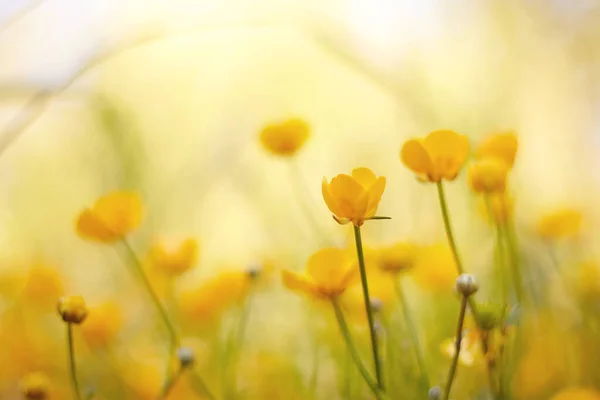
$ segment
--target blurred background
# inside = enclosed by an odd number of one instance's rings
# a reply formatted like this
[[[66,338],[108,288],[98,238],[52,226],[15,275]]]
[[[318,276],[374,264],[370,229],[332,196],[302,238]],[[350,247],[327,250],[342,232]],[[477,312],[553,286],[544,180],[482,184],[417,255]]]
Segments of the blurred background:
[[[195,237],[201,245],[200,258],[192,280],[222,269],[275,259],[279,266],[298,270],[319,246],[299,204],[307,205],[331,243],[346,243],[351,232],[333,222],[320,194],[321,179],[365,165],[389,181],[378,212],[393,219],[366,225],[363,234],[370,245],[389,244],[403,239],[431,245],[445,239],[434,189],[418,183],[398,159],[402,142],[441,127],[469,135],[473,144],[495,131],[514,130],[519,138],[519,156],[509,185],[514,193],[516,221],[521,232],[530,232],[542,215],[562,207],[573,207],[585,214],[585,253],[595,256],[600,176],[600,2],[592,0],[368,0],[324,1],[308,0],[85,0],[0,0],[0,268],[3,274],[4,310],[34,264],[50,265],[61,273],[62,291],[82,293],[93,303],[118,294],[111,280],[120,270],[118,258],[108,249],[82,241],[73,231],[76,215],[101,195],[119,188],[141,192],[145,205],[145,221],[131,241],[142,250],[155,238]],[[459,243],[474,265],[491,251],[493,238],[475,211],[476,203],[462,177],[447,188]],[[268,155],[257,138],[266,123],[299,116],[310,124],[312,132],[301,153],[290,162]],[[276,343],[296,334],[298,327],[282,314],[295,298],[276,304],[265,296],[259,317],[277,327],[264,332],[263,339]]]

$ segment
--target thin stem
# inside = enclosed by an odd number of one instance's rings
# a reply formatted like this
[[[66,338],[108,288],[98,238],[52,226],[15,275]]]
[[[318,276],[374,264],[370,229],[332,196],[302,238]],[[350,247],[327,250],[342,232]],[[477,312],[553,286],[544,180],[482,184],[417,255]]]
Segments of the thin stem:
[[[451,365],[449,372],[446,386],[445,391],[444,400],[448,400],[449,398],[457,367],[462,343],[462,337],[463,327],[468,301],[468,296],[463,296],[461,300],[461,306],[458,321],[457,327],[455,349],[455,353]]]
[[[236,390],[234,382],[230,382],[230,377],[235,375],[235,365],[236,363],[235,356],[240,354],[239,352],[243,346],[250,313],[250,301],[251,297],[248,297],[246,303],[243,307],[233,339],[228,340],[225,351],[222,370],[222,390],[225,398],[234,398]],[[233,354],[235,349],[239,354]],[[233,371],[229,369],[233,365]]]
[[[309,392],[311,398],[316,398],[316,394],[318,382],[318,378],[320,365],[320,355],[319,357],[320,349],[319,344],[317,339],[315,337],[313,347],[313,364],[311,369],[311,373],[308,386]]]
[[[122,243],[131,261],[130,265],[132,265],[139,277],[145,289],[149,295],[155,307],[162,319],[169,332],[170,340],[172,348],[178,346],[179,341],[178,336],[167,312],[155,291],[154,290],[144,271],[142,264],[130,244],[123,238]]]
[[[190,376],[192,379],[193,386],[199,391],[209,400],[215,400],[216,398],[208,388],[207,384],[206,383],[203,379],[200,374],[199,374],[195,371],[191,371],[193,372]]]
[[[68,350],[70,365],[70,371],[71,379],[75,396],[77,400],[81,400],[82,399],[78,380],[76,370],[76,363],[74,349],[73,333],[72,328],[72,324],[67,322],[67,334]]]
[[[352,368],[351,370],[352,356],[348,350],[345,355],[345,359],[344,364],[345,362],[344,379],[344,399],[350,399],[352,394]]]
[[[398,299],[401,304],[404,319],[408,329],[412,341],[420,371],[422,386],[426,392],[430,387],[430,385],[425,359],[416,328],[406,298],[402,289],[400,281],[396,280],[395,284],[395,288]]]
[[[169,394],[173,388],[180,378],[185,368],[181,367],[179,368],[178,368],[176,372],[170,376],[164,384],[163,388],[159,396],[158,395],[158,400],[161,400],[166,399]]]
[[[522,304],[523,298],[523,282],[520,269],[519,260],[518,247],[512,225],[507,224],[506,226],[502,226],[498,225],[498,234],[503,237],[507,245],[510,259],[511,275],[513,280],[513,284],[518,303]]]
[[[371,345],[375,369],[376,377],[379,389],[384,390],[384,385],[379,356],[379,349],[377,341],[377,335],[375,331],[374,321],[369,292],[362,242],[360,227],[353,225],[358,259],[363,293],[363,298],[369,326]]]

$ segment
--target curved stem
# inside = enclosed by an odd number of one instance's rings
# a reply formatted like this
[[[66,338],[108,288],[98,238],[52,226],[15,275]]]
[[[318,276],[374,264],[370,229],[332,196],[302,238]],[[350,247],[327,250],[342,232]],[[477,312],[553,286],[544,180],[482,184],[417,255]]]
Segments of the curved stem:
[[[215,400],[216,398],[208,388],[207,384],[206,383],[201,376],[195,371],[190,371],[192,372],[190,376],[191,376],[193,383],[197,391],[201,392],[208,400]]]
[[[455,352],[451,365],[449,372],[446,386],[445,391],[444,400],[448,400],[456,372],[462,341],[462,335],[463,327],[468,301],[468,297],[463,296],[461,302],[461,306],[459,315],[456,335]]]
[[[368,321],[370,334],[371,344],[377,382],[379,389],[383,390],[384,386],[379,355],[379,350],[376,332],[375,333],[374,321],[369,292],[362,243],[360,227],[353,225],[360,272],[364,303]]]
[[[381,400],[381,395],[377,384],[372,377],[363,363],[351,337],[349,329],[336,298],[332,298],[331,302],[334,309],[335,315],[343,337],[350,355],[362,376],[369,387],[377,399]]]
[[[77,400],[81,400],[82,399],[78,380],[76,370],[76,363],[74,351],[74,345],[72,327],[72,323],[67,323],[67,334],[68,350],[70,365],[70,374],[74,392]]]
[[[146,291],[149,295],[155,307],[168,330],[170,338],[170,341],[172,348],[178,346],[179,342],[179,339],[174,326],[165,308],[154,290],[143,269],[142,263],[129,243],[124,238],[122,242],[127,254],[131,261],[130,265],[132,265],[139,277]]]
[[[429,390],[430,386],[425,359],[416,328],[404,293],[401,287],[401,283],[396,279],[395,286],[395,290],[402,308],[403,316],[407,326],[413,345],[421,374],[421,381],[425,391]]]
[[[181,367],[177,369],[177,370],[174,374],[170,375],[166,382],[165,383],[161,392],[157,399],[162,400],[166,399],[169,394],[181,376],[185,368]]]

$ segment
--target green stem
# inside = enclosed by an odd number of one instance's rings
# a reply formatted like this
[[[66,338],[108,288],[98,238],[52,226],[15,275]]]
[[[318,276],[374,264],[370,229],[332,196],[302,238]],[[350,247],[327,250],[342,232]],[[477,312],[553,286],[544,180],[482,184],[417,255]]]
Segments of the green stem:
[[[311,398],[316,398],[316,393],[317,389],[318,379],[320,363],[319,350],[320,350],[318,341],[315,337],[313,347],[313,363],[308,387]]]
[[[237,350],[238,354],[242,347],[244,340],[249,318],[251,305],[250,301],[251,297],[249,296],[238,320],[237,330],[235,328],[234,338],[227,341],[224,357],[222,371],[222,390],[225,398],[234,398],[236,390],[235,383],[230,381],[231,376],[235,377],[235,365],[236,363],[234,350]],[[233,370],[230,369],[230,365],[233,365]]]
[[[511,276],[513,280],[513,284],[518,303],[522,304],[523,298],[523,284],[519,262],[518,246],[512,225],[507,222],[507,225],[503,227],[499,225],[498,228],[498,232],[499,236],[502,236],[507,244],[510,260]]]
[[[196,371],[192,371],[193,373],[189,375],[192,379],[193,386],[194,386],[196,390],[203,394],[208,400],[215,400],[216,398],[208,388],[207,384],[206,383],[203,379],[200,374],[196,373]]]
[[[70,365],[70,371],[71,379],[75,396],[77,400],[82,400],[76,369],[76,363],[74,349],[73,333],[72,328],[72,324],[67,322],[67,334],[68,350]]]
[[[402,289],[401,284],[397,279],[395,285],[395,290],[402,308],[403,316],[409,332],[412,341],[420,371],[422,385],[425,392],[430,389],[430,383],[424,356],[415,324],[412,317],[406,298]]]
[[[457,367],[462,343],[462,337],[463,327],[468,301],[468,296],[463,296],[461,300],[461,306],[458,321],[457,327],[455,349],[455,353],[451,365],[448,376],[445,392],[443,399],[448,400],[449,398]]]
[[[352,368],[351,370],[352,356],[348,350],[345,355],[345,359],[344,364],[345,362],[344,381],[344,399],[350,399],[352,394]]]
[[[143,266],[137,255],[127,240],[123,239],[122,242],[127,254],[131,261],[130,265],[132,265],[139,277],[146,291],[149,295],[155,307],[168,330],[172,349],[178,346],[179,342],[178,336],[166,310],[153,288],[144,271]]]
[[[183,372],[184,368],[180,366],[174,374],[170,375],[166,382],[165,383],[161,392],[159,396],[158,395],[158,400],[165,400],[181,376]]]
[[[363,363],[351,337],[349,329],[344,317],[341,309],[336,298],[332,298],[331,301],[339,327],[349,352],[354,362],[365,381],[375,396],[378,400],[382,399],[377,383],[370,374]]]
[[[376,331],[375,331],[374,320],[369,293],[365,262],[364,258],[360,226],[353,225],[360,273],[363,293],[363,298],[369,326],[371,345],[377,382],[379,389],[384,390],[384,385],[379,354],[379,350]]]

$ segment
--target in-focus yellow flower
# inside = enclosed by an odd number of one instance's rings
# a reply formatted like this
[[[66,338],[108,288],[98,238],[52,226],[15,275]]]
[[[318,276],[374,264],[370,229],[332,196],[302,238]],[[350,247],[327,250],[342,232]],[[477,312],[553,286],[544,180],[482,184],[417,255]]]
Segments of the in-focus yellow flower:
[[[339,223],[344,223],[351,222],[356,226],[360,226],[367,220],[375,216],[379,204],[386,185],[386,177],[377,177],[369,168],[354,168],[352,175],[340,174],[335,177],[329,183],[325,177],[322,183],[322,194],[327,206]]]
[[[79,216],[76,223],[77,234],[81,237],[88,240],[106,243],[114,242],[120,239],[138,227],[142,219],[142,202],[140,197],[136,193],[126,192],[114,192],[98,199],[92,208],[86,208]]]
[[[313,254],[309,259],[306,266],[306,274],[300,274],[285,270],[282,271],[282,279],[283,283],[288,289],[306,294],[319,299],[331,299],[341,294],[352,284],[356,282],[358,270],[355,265],[355,261],[346,250],[335,248],[324,248]]]
[[[244,300],[248,292],[253,279],[252,275],[246,271],[228,271],[219,273],[219,274],[203,282],[199,285],[193,288],[182,291],[179,297],[178,302],[181,313],[186,317],[193,320],[202,321],[207,321],[217,317],[228,308]]]
[[[51,382],[49,378],[46,374],[39,372],[35,372],[29,374],[22,379],[20,383],[21,391],[25,399],[30,400],[44,400],[49,399],[50,390]]]
[[[450,247],[446,244],[435,244],[437,245],[424,246],[419,250],[415,265],[411,275],[417,284],[426,290],[439,291],[449,291],[453,290],[458,273],[457,267]]]
[[[66,296],[59,299],[58,306],[58,310],[59,314],[65,322],[70,323],[79,324],[83,322],[86,318],[88,314],[88,310],[86,306],[85,302],[82,296],[76,295],[78,296]]]
[[[439,182],[443,179],[448,180],[454,180],[467,159],[469,152],[469,142],[466,135],[462,135],[450,130],[437,130],[430,133],[423,139],[411,139],[404,143],[400,153],[402,162],[410,169],[417,174],[418,178],[423,181],[434,182]]]
[[[581,228],[583,216],[579,210],[565,208],[546,215],[540,219],[537,229],[540,236],[546,239],[557,239],[577,235]]]
[[[552,397],[551,400],[600,400],[600,392],[594,389],[589,388],[570,388],[561,391]]]
[[[270,124],[264,127],[260,134],[260,139],[264,148],[271,153],[278,156],[289,157],[294,156],[304,144],[308,138],[310,133],[310,127],[304,120],[297,118],[293,118],[287,120]]]
[[[406,242],[400,242],[393,245],[379,249],[377,262],[379,267],[382,271],[389,272],[395,274],[411,270],[414,266],[418,252],[418,248],[415,244]]]
[[[509,170],[505,162],[497,158],[484,158],[472,164],[469,170],[469,182],[473,191],[480,193],[501,193],[505,192],[506,186],[506,182]]]
[[[483,354],[481,350],[481,343],[480,338],[476,330],[469,330],[464,332],[461,341],[461,349],[459,355],[459,364],[466,366],[472,366],[483,360]],[[452,339],[447,339],[441,344],[440,349],[444,355],[451,359],[453,358],[456,352],[456,338],[450,338]]]
[[[120,306],[116,303],[112,301],[108,301],[90,309],[89,315],[81,330],[84,338],[88,345],[93,348],[105,348],[112,342],[122,326],[123,321],[123,317]]]
[[[196,240],[192,238],[188,238],[174,247],[168,248],[164,243],[160,242],[155,243],[150,252],[150,259],[153,266],[159,270],[171,276],[177,276],[182,274],[192,268],[197,261],[198,255],[198,246]]]
[[[479,147],[476,152],[476,158],[493,158],[502,159],[509,169],[513,167],[518,147],[518,140],[516,136],[513,132],[508,132],[504,133],[496,134],[487,138]]]

